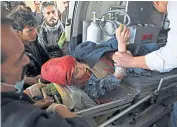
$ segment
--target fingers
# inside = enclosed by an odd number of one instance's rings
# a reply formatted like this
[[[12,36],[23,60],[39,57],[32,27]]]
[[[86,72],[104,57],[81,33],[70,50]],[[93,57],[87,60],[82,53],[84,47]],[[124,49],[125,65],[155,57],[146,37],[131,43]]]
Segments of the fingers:
[[[125,25],[123,29],[119,26],[119,27],[116,31],[116,35],[117,41],[118,39],[120,43],[125,43],[129,40],[130,34],[130,32],[129,27],[128,29]]]
[[[122,29],[118,28],[116,30],[116,39],[119,40],[120,36],[121,30]]]
[[[35,77],[37,80],[43,76],[39,75],[38,75]]]
[[[128,36],[130,39],[131,34],[130,29],[129,30]]]
[[[49,97],[47,97],[43,100],[44,104],[43,102],[44,106],[48,106],[52,104],[54,102],[53,98]]]
[[[130,36],[130,29],[126,27],[124,27],[124,29],[121,34],[121,36],[125,38],[126,39],[128,39]]]
[[[117,39],[120,37],[122,32],[124,31],[124,28],[121,24],[116,30],[116,35]]]
[[[41,108],[46,107],[47,107],[53,103],[54,101],[51,97],[47,97],[47,99],[39,100],[34,103],[34,105]]]
[[[115,52],[113,55],[113,59],[114,61],[118,60],[121,56],[121,53],[119,52]]]
[[[118,52],[115,52],[114,54],[115,56],[119,56],[123,53]]]
[[[120,27],[116,29],[116,34],[119,35],[121,34],[122,29]]]
[[[49,99],[44,99],[44,103],[47,104],[51,104],[55,101],[52,99],[51,99],[47,98]]]
[[[52,97],[48,96],[47,95],[45,99],[42,100],[53,100],[54,101]]]
[[[126,43],[129,39],[130,37],[130,30],[127,28],[125,35],[124,35]]]
[[[125,35],[127,32],[127,27],[124,26],[124,28],[122,32],[121,31],[121,36],[124,37],[125,37]]]

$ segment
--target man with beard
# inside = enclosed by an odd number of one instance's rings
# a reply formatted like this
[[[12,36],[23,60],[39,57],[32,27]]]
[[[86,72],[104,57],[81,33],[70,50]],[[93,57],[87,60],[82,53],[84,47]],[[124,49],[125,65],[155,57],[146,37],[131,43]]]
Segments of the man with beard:
[[[83,121],[83,119],[79,117],[78,117],[73,113],[68,110],[65,106],[58,104],[52,103],[46,111],[37,107],[31,104],[33,103],[29,97],[21,91],[23,86],[24,82],[23,68],[30,62],[29,59],[25,53],[24,45],[10,25],[11,23],[12,22],[6,19],[1,19],[1,49],[1,104],[1,123],[2,127],[38,127],[51,127],[49,126],[56,127],[88,127],[87,123]]]
[[[13,27],[16,31],[17,35],[18,35],[25,46],[25,54],[30,58],[30,62],[27,67],[26,74],[28,76],[25,81],[25,84],[32,85],[37,83],[39,77],[42,64],[48,60],[49,58],[47,54],[42,47],[38,42],[36,38],[37,38],[36,25],[35,19],[33,15],[29,12],[24,10],[19,10],[9,15],[8,18],[13,19]]]
[[[39,34],[38,35],[38,40],[39,42],[43,47],[48,54],[50,58],[54,57],[58,57],[62,56],[62,52],[61,47],[60,48],[58,43],[64,31],[64,27],[60,20],[59,20],[57,7],[56,6],[53,2],[44,2],[42,5],[42,12],[44,17],[44,21],[43,21],[42,25],[37,28]]]

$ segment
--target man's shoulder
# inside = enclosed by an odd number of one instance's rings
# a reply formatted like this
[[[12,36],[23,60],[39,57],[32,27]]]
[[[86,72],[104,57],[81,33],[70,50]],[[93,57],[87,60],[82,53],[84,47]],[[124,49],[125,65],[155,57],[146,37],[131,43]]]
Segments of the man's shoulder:
[[[2,115],[2,119],[4,118],[8,118],[10,117],[14,119],[20,117],[24,118],[26,115],[34,110],[35,110],[34,106],[30,103],[27,101],[21,100],[10,98],[2,98],[2,105],[1,103],[2,113],[1,111]]]
[[[44,114],[44,111],[34,106],[27,101],[21,100],[10,98],[2,98],[2,100],[3,104],[1,104],[1,108],[2,108],[1,114],[2,122],[1,121],[2,126],[9,126],[9,127],[13,125],[14,127],[23,126],[27,126],[27,127],[34,124],[35,117],[40,116],[42,114]]]
[[[3,97],[2,100],[3,104],[1,104],[1,109],[2,107],[1,114],[1,125],[9,127],[13,125],[13,127],[17,127],[21,126],[30,127],[36,126],[36,127],[40,126],[45,127],[51,127],[49,126],[56,127],[54,126],[61,127],[69,127],[73,126],[84,127],[88,127],[87,123],[80,118],[76,117],[77,118],[70,118],[66,119],[56,114],[47,114],[47,112],[46,111],[34,106],[31,104],[27,102],[22,100],[14,99],[6,97]]]

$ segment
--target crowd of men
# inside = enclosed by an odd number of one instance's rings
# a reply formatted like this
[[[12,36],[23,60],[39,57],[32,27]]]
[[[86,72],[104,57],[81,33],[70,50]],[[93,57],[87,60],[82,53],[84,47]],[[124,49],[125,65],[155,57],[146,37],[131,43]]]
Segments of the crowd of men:
[[[13,21],[12,25],[16,32],[18,36],[19,36],[25,47],[25,54],[30,58],[30,62],[27,66],[26,69],[26,73],[27,77],[25,80],[25,84],[30,85],[37,83],[37,82],[40,77],[40,72],[42,64],[51,58],[58,57],[60,57],[66,53],[66,48],[63,49],[64,43],[66,42],[61,42],[61,36],[63,39],[64,31],[64,24],[61,20],[60,22],[61,17],[59,17],[59,12],[55,3],[53,2],[46,2],[34,1],[35,11],[33,12],[29,11],[26,6],[25,3],[21,2],[4,2],[8,5],[2,7],[6,8],[4,9],[6,17],[12,20]]]
[[[66,21],[62,17],[57,8],[55,2],[46,2],[34,1],[35,8],[34,12],[22,2],[18,3],[2,2],[1,29],[1,102],[1,122],[2,126],[7,127],[13,126],[15,127],[22,126],[26,127],[35,126],[42,126],[46,127],[50,126],[73,127],[87,127],[88,125],[83,118],[79,117],[72,112],[68,110],[66,106],[54,103],[53,98],[47,97],[38,101],[34,101],[32,98],[41,94],[39,89],[46,84],[39,84],[39,78],[43,83],[47,82],[41,75],[41,69],[43,64],[52,59],[64,56],[66,55],[67,51],[65,51],[65,40],[63,39],[65,34],[65,23],[60,20]],[[165,1],[161,2],[153,2],[157,10],[164,13],[168,13],[171,28],[166,46],[145,56],[135,57],[130,53],[117,51],[111,54],[111,59],[115,62],[117,66],[126,68],[130,67],[134,67],[165,72],[177,67],[177,60],[176,51],[177,43],[174,41],[176,37],[177,31],[175,24],[176,18],[172,16],[177,8],[177,2],[169,2]],[[130,36],[129,28],[124,27],[124,30],[117,29],[116,37],[119,45],[125,48],[126,52],[126,43]],[[177,104],[175,104],[171,117],[171,127],[177,127]],[[79,68],[83,71],[82,75],[88,74],[86,70],[78,64]],[[158,62],[152,64],[152,59],[156,59]],[[66,9],[68,9],[68,2],[64,2],[66,5]],[[73,70],[73,72],[80,74],[78,70]],[[122,77],[115,75],[121,79]],[[67,14],[67,11],[63,12]]]

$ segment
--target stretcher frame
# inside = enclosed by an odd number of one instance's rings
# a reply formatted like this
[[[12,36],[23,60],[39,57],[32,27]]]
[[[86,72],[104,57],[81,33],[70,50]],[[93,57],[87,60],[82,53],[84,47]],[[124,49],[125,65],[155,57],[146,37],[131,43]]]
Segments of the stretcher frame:
[[[109,120],[101,124],[99,127],[103,127],[111,123],[117,119],[121,117],[138,106],[146,101],[150,100],[152,104],[153,103],[157,103],[156,102],[164,99],[176,94],[177,92],[177,74],[171,74],[168,76],[162,77],[158,84],[154,85],[154,87],[148,91],[140,92],[139,93],[137,92],[132,93],[132,94],[117,100],[107,103],[96,106],[86,109],[76,112],[77,115],[90,118],[91,117],[93,117],[103,115],[110,113],[113,113],[117,111],[121,111],[117,114],[118,116],[117,118],[113,117],[112,120]],[[136,91],[136,90],[130,87],[129,88],[125,90],[129,91],[133,90]],[[123,86],[126,84],[122,84]],[[130,108],[134,107],[133,108],[133,109]]]

